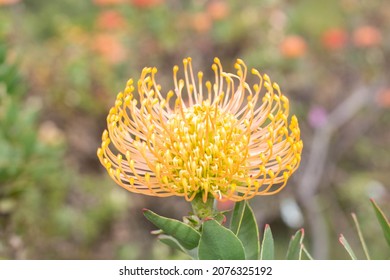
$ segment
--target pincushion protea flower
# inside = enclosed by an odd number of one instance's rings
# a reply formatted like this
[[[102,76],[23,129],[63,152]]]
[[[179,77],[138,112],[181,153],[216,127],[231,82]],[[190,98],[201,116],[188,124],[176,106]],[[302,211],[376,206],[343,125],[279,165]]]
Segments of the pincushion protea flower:
[[[199,72],[195,77],[192,67],[191,58],[183,59],[184,71],[183,79],[178,78],[179,66],[173,66],[173,75],[174,89],[164,94],[156,79],[157,68],[144,68],[136,86],[130,78],[124,91],[119,93],[107,119],[108,130],[103,132],[101,148],[97,151],[100,161],[117,184],[131,192],[162,197],[176,195],[185,197],[189,202],[197,195],[201,195],[205,202],[209,196],[219,199],[237,201],[245,200],[258,195],[271,195],[280,191],[286,184],[288,179],[299,165],[303,146],[297,119],[294,115],[288,123],[289,101],[281,92],[278,85],[271,82],[267,75],[261,75],[255,68],[250,72],[259,80],[252,87],[246,82],[248,71],[243,61],[239,59],[235,62],[236,74],[224,72],[219,59],[215,58],[212,66],[215,76],[214,82],[203,82],[203,73]],[[134,95],[135,85],[139,96],[138,101]]]

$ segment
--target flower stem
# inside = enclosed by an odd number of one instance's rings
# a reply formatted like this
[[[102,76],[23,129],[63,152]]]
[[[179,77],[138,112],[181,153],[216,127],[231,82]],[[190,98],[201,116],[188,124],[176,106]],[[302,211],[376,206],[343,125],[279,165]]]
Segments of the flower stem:
[[[192,200],[191,204],[195,215],[202,219],[213,216],[214,212],[213,206],[214,198],[209,196],[206,202],[203,202],[202,194],[200,193],[195,196],[196,197]]]

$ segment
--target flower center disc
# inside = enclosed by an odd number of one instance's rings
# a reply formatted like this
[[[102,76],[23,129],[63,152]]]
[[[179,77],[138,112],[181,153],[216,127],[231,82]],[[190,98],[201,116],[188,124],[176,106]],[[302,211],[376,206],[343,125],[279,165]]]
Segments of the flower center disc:
[[[229,191],[234,191],[235,182],[239,179],[246,177],[247,173],[246,165],[248,138],[244,133],[238,122],[237,118],[232,114],[221,111],[219,107],[215,106],[211,106],[208,102],[203,102],[202,105],[196,105],[178,112],[171,117],[167,123],[167,131],[172,133],[166,133],[162,144],[164,148],[160,150],[160,156],[158,162],[165,170],[161,172],[167,174],[164,179],[166,184],[172,186],[176,191],[186,193],[210,192],[217,197],[221,197],[221,193],[225,193]]]

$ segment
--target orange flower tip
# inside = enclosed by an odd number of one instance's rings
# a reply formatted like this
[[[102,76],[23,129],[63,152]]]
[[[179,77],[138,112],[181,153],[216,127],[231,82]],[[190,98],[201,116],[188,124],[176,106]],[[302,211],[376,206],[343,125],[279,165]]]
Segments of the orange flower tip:
[[[298,121],[297,117],[295,116],[297,115],[293,115],[291,120],[293,123],[297,123]]]
[[[253,75],[260,75],[259,71],[257,69],[253,68],[252,67],[251,72]]]
[[[107,138],[108,140],[108,131],[106,130],[105,129],[102,135],[102,139],[104,142]]]
[[[275,176],[274,172],[270,169],[268,172],[268,176],[269,175],[271,179],[275,177]]]
[[[267,74],[263,74],[263,79],[268,82],[268,86],[270,82],[270,78]]]
[[[116,114],[117,110],[117,108],[116,107],[112,107],[109,112],[109,116],[114,115]]]
[[[269,226],[271,225],[267,224],[265,225],[265,229],[267,229],[271,227]]]
[[[238,64],[245,65],[245,64],[242,59],[239,59],[239,57],[236,61]]]
[[[128,95],[124,98],[126,99],[124,100],[126,105],[130,105],[131,101],[131,97],[132,96]]]
[[[100,148],[98,148],[97,151],[97,155],[99,158],[103,156],[104,153],[102,149]]]
[[[126,85],[127,83],[127,86],[129,86],[133,85],[133,79],[131,78],[127,81]]]
[[[266,97],[267,100],[271,101],[269,91],[270,93],[272,89],[269,83],[270,82],[265,81],[264,84],[264,86],[268,92],[266,94],[264,97]]]
[[[123,94],[124,93],[120,92],[118,93],[116,98],[118,99],[122,99],[123,98]]]

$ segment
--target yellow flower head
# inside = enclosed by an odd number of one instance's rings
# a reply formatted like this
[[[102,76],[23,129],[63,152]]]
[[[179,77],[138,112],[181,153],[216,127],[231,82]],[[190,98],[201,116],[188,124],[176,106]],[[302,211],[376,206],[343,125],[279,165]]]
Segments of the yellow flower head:
[[[184,75],[182,79],[178,77],[179,67],[173,66],[174,89],[165,94],[156,80],[157,68],[144,68],[136,86],[129,80],[124,91],[119,93],[107,119],[108,130],[103,132],[101,148],[97,151],[100,161],[114,181],[122,187],[132,192],[161,197],[176,195],[181,196],[190,201],[199,193],[205,202],[210,195],[218,199],[238,201],[251,198],[256,195],[271,195],[277,193],[285,186],[288,179],[299,166],[303,144],[300,138],[300,132],[297,118],[293,115],[289,124],[289,100],[280,92],[279,85],[272,83],[266,74],[262,75],[254,69],[250,72],[259,81],[251,87],[246,81],[248,73],[247,68],[243,61],[238,59],[235,65],[237,74],[224,72],[219,59],[215,57],[212,69],[215,74],[215,82],[203,81],[203,73],[199,71],[196,77],[192,70],[191,58],[183,59]],[[133,95],[136,87],[138,96]]]

